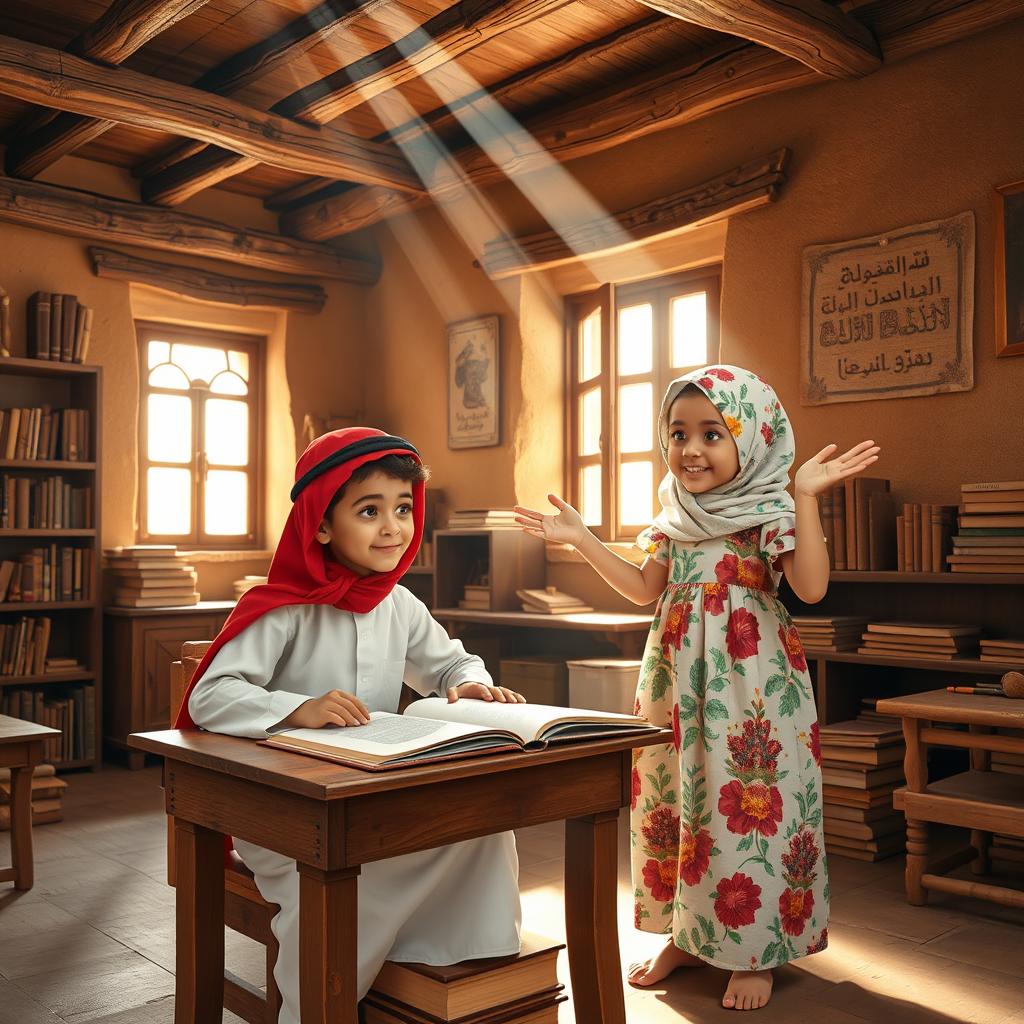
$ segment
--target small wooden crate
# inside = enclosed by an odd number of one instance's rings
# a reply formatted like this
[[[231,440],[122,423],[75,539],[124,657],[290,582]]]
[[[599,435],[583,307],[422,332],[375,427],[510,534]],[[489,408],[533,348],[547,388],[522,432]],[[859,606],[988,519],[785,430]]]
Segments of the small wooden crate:
[[[508,687],[522,694],[531,703],[559,706],[568,706],[568,671],[565,659],[552,656],[533,656],[500,660],[500,685]]]

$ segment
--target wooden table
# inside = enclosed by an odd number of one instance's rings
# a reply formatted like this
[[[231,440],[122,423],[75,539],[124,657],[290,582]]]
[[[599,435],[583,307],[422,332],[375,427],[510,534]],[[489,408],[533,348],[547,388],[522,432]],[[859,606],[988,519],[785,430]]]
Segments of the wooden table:
[[[535,628],[592,633],[616,646],[623,658],[640,659],[651,625],[653,615],[603,612],[579,613],[560,615],[508,611],[504,612],[475,611],[466,609],[438,608],[431,611],[432,616],[444,625],[451,636],[459,635],[459,625],[475,625],[520,628]]]
[[[176,892],[176,1024],[212,1024],[221,1020],[223,983],[223,833],[236,836],[297,860],[300,877],[300,995],[302,1024],[356,1024],[357,880],[361,864],[520,827],[566,819],[565,882],[567,941],[578,1024],[625,1024],[616,919],[618,812],[630,800],[632,747],[671,742],[670,730],[520,754],[506,754],[374,774],[275,749],[252,741],[205,732],[171,730],[131,736],[129,741],[139,749],[163,756],[166,810],[175,820]]]
[[[17,890],[30,890],[34,882],[32,843],[31,783],[35,766],[43,761],[45,741],[59,734],[57,730],[19,719],[0,715],[0,767],[11,769],[10,790],[10,814],[12,867],[0,870],[0,881],[13,881]]]
[[[878,712],[901,717],[906,744],[905,769],[907,787],[896,791],[893,804],[906,814],[907,834],[906,891],[909,904],[925,905],[928,890],[977,897],[1013,907],[1024,908],[1024,892],[1000,886],[944,877],[949,870],[971,861],[975,872],[981,874],[988,870],[988,846],[992,832],[1024,838],[1024,776],[990,771],[990,756],[992,751],[1024,753],[1024,737],[992,735],[993,728],[1024,729],[1024,702],[1005,698],[958,694],[937,690],[918,694],[881,700],[877,705]],[[949,824],[971,829],[971,847],[933,863],[928,860],[928,822]],[[929,744],[970,750],[971,770],[929,785],[926,748]],[[967,732],[935,728],[931,722],[955,723],[969,726]]]

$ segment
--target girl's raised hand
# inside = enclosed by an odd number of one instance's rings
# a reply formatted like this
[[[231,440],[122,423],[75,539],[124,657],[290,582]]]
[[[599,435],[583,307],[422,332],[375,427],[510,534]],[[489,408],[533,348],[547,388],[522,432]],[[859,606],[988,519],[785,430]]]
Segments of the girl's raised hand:
[[[871,439],[860,443],[842,455],[831,459],[838,446],[834,443],[828,445],[799,468],[794,479],[794,493],[812,496],[816,496],[842,480],[861,472],[878,460],[880,449]]]
[[[515,506],[516,521],[527,533],[547,541],[557,543],[578,544],[588,532],[579,513],[560,497],[554,494],[548,494],[548,500],[559,510],[555,515],[546,514],[520,506]]]

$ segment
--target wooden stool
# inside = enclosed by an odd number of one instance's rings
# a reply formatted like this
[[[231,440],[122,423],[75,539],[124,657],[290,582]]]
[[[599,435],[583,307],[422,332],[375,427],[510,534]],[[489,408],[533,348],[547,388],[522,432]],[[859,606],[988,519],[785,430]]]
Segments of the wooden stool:
[[[225,864],[224,925],[266,946],[266,994],[225,969],[223,1007],[251,1024],[277,1024],[282,1000],[273,977],[279,947],[269,925],[279,908],[265,901],[259,892],[251,872],[233,850]],[[176,718],[188,683],[212,641],[185,642],[182,647],[182,659],[172,663],[170,690],[171,726]],[[173,820],[168,817],[168,884],[175,886],[174,834]]]
[[[34,881],[32,838],[31,782],[35,766],[43,761],[45,740],[59,734],[57,730],[0,714],[0,767],[11,768],[10,805],[11,847],[12,867],[0,870],[0,881],[14,881],[14,889],[27,891],[32,888]]]
[[[989,842],[992,832],[1024,838],[1024,777],[990,770],[990,752],[1024,753],[1024,738],[992,734],[993,728],[1024,728],[1024,702],[998,697],[956,694],[938,690],[882,700],[876,705],[879,713],[902,717],[906,745],[905,772],[907,785],[894,793],[894,806],[906,814],[907,831],[906,894],[911,905],[925,905],[928,890],[975,897],[1015,908],[1024,908],[1024,893],[1012,888],[944,877],[951,870],[971,861],[976,874],[987,871]],[[927,744],[968,749],[971,755],[971,770],[934,783],[928,783],[927,750]],[[934,863],[928,861],[928,825],[931,821],[971,829],[971,846]],[[934,728],[932,721],[968,725],[968,732]]]

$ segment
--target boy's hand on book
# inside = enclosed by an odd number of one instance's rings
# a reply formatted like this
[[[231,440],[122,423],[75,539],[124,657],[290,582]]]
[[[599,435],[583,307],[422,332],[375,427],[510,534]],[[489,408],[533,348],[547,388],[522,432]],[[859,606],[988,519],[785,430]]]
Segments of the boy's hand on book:
[[[545,514],[525,507],[515,506],[516,521],[526,533],[554,543],[563,543],[576,545],[584,539],[588,532],[579,512],[557,495],[549,493],[548,500],[559,510],[556,515]]]
[[[508,703],[527,703],[526,699],[520,694],[506,687],[494,686],[473,682],[467,682],[447,689],[447,695],[448,703],[453,703],[462,698],[479,699],[487,702]]]
[[[279,724],[295,728],[319,728],[326,725],[353,726],[368,724],[370,720],[367,708],[355,695],[339,690],[333,690],[322,696],[305,701]]]
[[[831,459],[838,446],[834,443],[828,445],[799,468],[794,479],[794,490],[796,494],[815,496],[825,491],[843,479],[861,472],[877,461],[880,448],[870,439],[855,446],[842,455]]]

